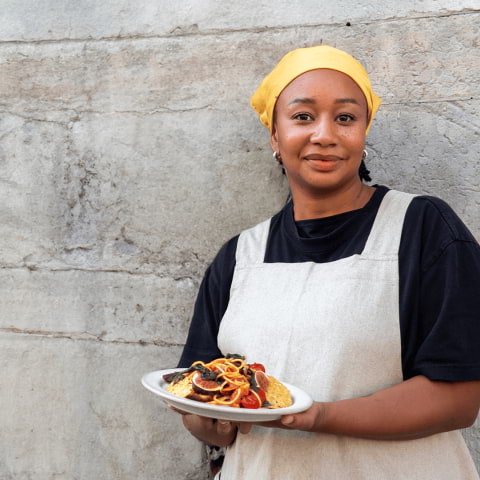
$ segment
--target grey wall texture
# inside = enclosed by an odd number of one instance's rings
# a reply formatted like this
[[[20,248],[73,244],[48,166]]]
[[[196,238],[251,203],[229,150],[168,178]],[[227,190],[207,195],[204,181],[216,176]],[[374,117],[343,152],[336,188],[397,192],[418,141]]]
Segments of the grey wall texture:
[[[0,476],[1,480],[85,479],[207,479],[201,445],[182,430],[180,419],[139,383],[142,373],[175,365],[182,348],[202,273],[225,240],[277,211],[286,199],[287,187],[271,156],[267,133],[247,104],[250,96],[264,75],[290,49],[324,43],[345,49],[364,63],[383,102],[368,139],[369,165],[375,182],[412,192],[436,195],[450,203],[479,239],[480,235],[480,82],[480,12],[478,0],[265,1],[223,2],[218,1],[112,0],[0,0]],[[480,463],[480,430],[476,426],[463,432],[476,462]]]

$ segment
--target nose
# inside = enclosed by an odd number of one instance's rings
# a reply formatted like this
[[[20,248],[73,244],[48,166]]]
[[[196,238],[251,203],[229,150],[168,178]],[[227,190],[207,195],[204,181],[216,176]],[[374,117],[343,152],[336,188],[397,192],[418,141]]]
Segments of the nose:
[[[310,141],[315,144],[323,146],[331,146],[336,144],[335,123],[331,120],[327,118],[318,118],[312,125],[312,131],[310,137]]]

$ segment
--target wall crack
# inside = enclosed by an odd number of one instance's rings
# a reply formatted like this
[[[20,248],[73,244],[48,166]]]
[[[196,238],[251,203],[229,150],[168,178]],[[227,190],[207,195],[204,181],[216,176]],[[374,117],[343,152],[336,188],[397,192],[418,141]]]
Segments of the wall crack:
[[[0,265],[0,270],[27,270],[31,272],[50,273],[75,272],[94,273],[101,273],[124,274],[128,275],[149,277],[150,276],[156,277],[162,279],[169,279],[176,281],[194,280],[194,277],[190,275],[169,275],[168,273],[146,272],[132,271],[120,269],[90,269],[73,267],[59,268],[44,268],[35,264],[27,264],[22,266],[6,265]]]
[[[113,339],[104,339],[106,332],[103,332],[98,335],[87,331],[81,332],[71,332],[53,331],[34,329],[22,329],[14,327],[0,327],[0,332],[12,334],[16,335],[40,337],[56,339],[65,339],[75,341],[89,341],[109,344],[126,345],[154,346],[167,347],[183,347],[184,344],[162,340],[163,339],[153,339],[147,340],[143,339],[135,340],[129,340],[121,338]]]
[[[451,103],[465,101],[475,101],[480,99],[470,96],[466,96],[468,97],[446,98],[435,99],[417,100],[394,102],[383,101],[381,105],[403,105],[426,104],[447,103]]]
[[[151,34],[143,35],[139,34],[125,35],[114,35],[102,37],[68,38],[24,40],[6,40],[0,41],[0,45],[17,45],[71,43],[100,43],[105,42],[128,41],[155,39],[165,39],[184,37],[213,36],[226,35],[240,33],[252,33],[279,32],[304,28],[345,27],[345,22],[334,22],[330,23],[308,24],[298,24],[270,27],[222,28],[198,31],[198,26],[188,26],[184,27],[180,26],[173,27],[168,33],[160,34]],[[351,22],[351,26],[362,25],[369,25],[383,23],[391,23],[405,21],[411,21],[436,18],[446,18],[455,16],[474,15],[480,13],[480,9],[468,9],[470,8],[457,11],[451,11],[443,13],[429,13],[422,15],[415,15],[399,17],[384,18],[369,20],[365,19]]]

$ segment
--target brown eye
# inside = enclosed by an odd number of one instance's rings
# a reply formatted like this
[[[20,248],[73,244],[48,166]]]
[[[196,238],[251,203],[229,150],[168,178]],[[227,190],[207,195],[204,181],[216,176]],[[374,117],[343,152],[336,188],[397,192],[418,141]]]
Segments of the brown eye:
[[[307,121],[312,119],[311,115],[306,113],[298,113],[293,116],[293,119],[303,121]]]
[[[349,114],[342,114],[337,117],[337,118],[340,122],[345,123],[351,122],[352,121],[356,119],[351,115]]]

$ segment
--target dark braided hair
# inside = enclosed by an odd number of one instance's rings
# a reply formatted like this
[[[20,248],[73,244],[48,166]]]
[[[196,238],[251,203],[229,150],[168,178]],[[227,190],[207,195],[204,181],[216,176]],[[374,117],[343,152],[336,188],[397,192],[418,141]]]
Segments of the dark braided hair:
[[[360,167],[358,172],[361,180],[364,181],[369,182],[372,180],[370,176],[370,172],[367,168],[365,163],[363,159],[362,159]]]

